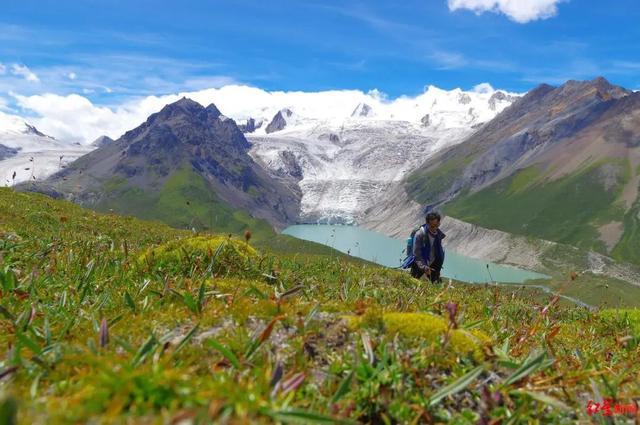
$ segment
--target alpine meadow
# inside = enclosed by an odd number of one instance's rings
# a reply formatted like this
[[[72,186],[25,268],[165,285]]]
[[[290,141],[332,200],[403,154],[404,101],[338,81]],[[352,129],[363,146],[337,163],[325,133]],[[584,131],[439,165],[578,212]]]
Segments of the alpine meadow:
[[[527,424],[640,424],[640,58],[640,8],[636,1],[554,0],[319,1],[189,0],[184,2],[95,0],[91,2],[26,0],[4,4],[0,16],[0,425],[43,424],[407,424],[504,425]]]

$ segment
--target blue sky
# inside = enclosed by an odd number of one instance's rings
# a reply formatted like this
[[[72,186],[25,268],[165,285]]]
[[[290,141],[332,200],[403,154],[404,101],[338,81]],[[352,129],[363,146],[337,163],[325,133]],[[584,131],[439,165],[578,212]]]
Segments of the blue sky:
[[[237,82],[272,90],[378,89],[391,97],[418,94],[428,83],[447,89],[458,87],[468,89],[483,81],[502,89],[523,92],[542,82],[558,84],[568,79],[589,79],[599,75],[628,88],[640,89],[640,3],[636,0],[597,1],[593,0],[520,0],[521,10],[506,0],[451,0],[357,1],[273,0],[268,2],[243,0],[178,1],[122,0],[1,0],[0,29],[0,107],[12,104],[12,94],[77,93],[97,104],[114,105],[133,97],[199,89]]]

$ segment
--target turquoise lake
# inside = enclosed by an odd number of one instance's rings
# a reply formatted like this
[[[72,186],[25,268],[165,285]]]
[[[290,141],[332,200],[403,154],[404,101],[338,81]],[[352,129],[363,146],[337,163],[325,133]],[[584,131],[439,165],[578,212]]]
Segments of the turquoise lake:
[[[288,227],[282,233],[301,239],[323,244],[345,253],[389,267],[398,267],[405,257],[406,241],[391,238],[385,235],[355,226],[337,225],[296,225]],[[446,249],[446,239],[445,242],[446,257],[442,273],[444,277],[472,283],[502,282],[507,283],[521,283],[530,279],[546,278],[547,276],[537,273],[508,266],[499,265],[461,255]]]

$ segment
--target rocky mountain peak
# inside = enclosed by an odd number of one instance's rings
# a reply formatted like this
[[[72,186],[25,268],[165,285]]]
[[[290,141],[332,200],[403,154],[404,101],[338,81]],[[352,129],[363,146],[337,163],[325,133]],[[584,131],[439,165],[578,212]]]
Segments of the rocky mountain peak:
[[[111,144],[115,141],[109,137],[105,135],[102,135],[93,141],[90,145],[95,147],[98,148],[106,146]]]
[[[465,105],[471,103],[471,97],[466,93],[460,93],[458,96],[458,103]]]
[[[239,123],[238,126],[243,133],[253,133],[263,125],[263,121],[261,120],[256,122],[255,118],[250,117],[244,122]]]
[[[356,106],[356,107],[353,112],[352,111],[351,117],[369,117],[373,115],[373,111],[372,107],[371,107],[365,103],[361,103]]]
[[[37,136],[44,137],[53,138],[50,136],[48,136],[38,130],[36,127],[25,122],[26,131],[25,129],[24,133],[27,134],[32,134]]]
[[[269,123],[265,129],[267,134],[282,130],[287,126],[287,118],[292,117],[293,113],[290,109],[284,108],[277,112],[270,123]]]

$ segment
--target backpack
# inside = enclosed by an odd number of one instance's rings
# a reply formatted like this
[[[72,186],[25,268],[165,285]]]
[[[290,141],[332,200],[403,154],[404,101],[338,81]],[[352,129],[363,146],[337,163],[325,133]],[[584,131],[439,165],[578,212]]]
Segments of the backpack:
[[[415,235],[420,228],[413,229],[406,241],[406,257],[401,266],[402,269],[406,269],[410,267],[414,262],[413,247]]]
[[[419,228],[413,230],[412,231],[407,239],[406,244],[406,255],[407,257],[413,255],[413,244],[415,235],[419,229]]]

